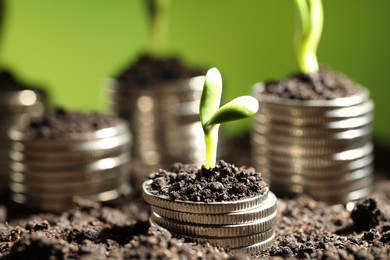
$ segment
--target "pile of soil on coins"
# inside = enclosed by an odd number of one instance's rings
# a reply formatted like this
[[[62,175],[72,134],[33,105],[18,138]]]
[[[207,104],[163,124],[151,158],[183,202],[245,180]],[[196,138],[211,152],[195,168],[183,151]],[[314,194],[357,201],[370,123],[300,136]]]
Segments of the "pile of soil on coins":
[[[141,55],[135,62],[131,64],[122,72],[116,77],[120,82],[124,82],[128,87],[145,87],[156,83],[165,82],[173,80],[189,78],[202,75],[205,75],[205,71],[201,69],[191,68],[184,64],[179,58],[173,57],[167,57],[161,58],[153,57],[146,55]]]
[[[89,113],[73,111],[67,111],[63,109],[56,109],[56,110],[38,118],[33,119],[25,129],[25,133],[28,137],[35,138],[46,138],[50,139],[65,138],[71,135],[81,133],[86,133],[117,125],[120,123],[120,119],[116,116],[97,113]]]
[[[209,169],[204,167],[200,168],[195,165],[177,163],[173,165],[169,171],[161,169],[149,177],[152,181],[151,188],[159,194],[166,195],[175,200],[180,200],[197,202],[201,201],[206,202],[233,201],[241,199],[249,198],[264,194],[268,189],[268,184],[264,182],[260,173],[255,171],[254,168],[238,167],[221,160],[216,166]]]
[[[30,87],[20,82],[13,74],[6,70],[0,70],[0,90],[3,91],[12,91],[19,90],[30,89]]]
[[[295,74],[280,80],[281,81],[270,81],[265,84],[265,94],[273,95],[278,97],[297,100],[330,100],[338,98],[350,96],[358,92],[357,84],[345,76],[337,73],[329,69],[321,67],[318,73],[312,74]]]

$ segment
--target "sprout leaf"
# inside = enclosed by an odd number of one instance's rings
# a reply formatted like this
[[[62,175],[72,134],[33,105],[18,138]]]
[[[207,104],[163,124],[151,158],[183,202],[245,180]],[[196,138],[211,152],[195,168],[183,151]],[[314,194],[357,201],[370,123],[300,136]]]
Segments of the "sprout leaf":
[[[221,107],[219,107],[222,93],[222,78],[217,68],[210,68],[207,73],[202,93],[200,103],[200,121],[202,125],[205,137],[206,151],[206,156],[205,167],[209,168],[214,166],[216,161],[218,138],[218,131],[221,123],[240,119],[248,117],[256,113],[259,106],[258,100],[250,96],[242,96],[234,99],[228,103]]]
[[[216,112],[208,122],[209,125],[216,124],[220,124],[225,122],[237,120],[245,118],[250,116],[257,112],[258,108],[259,108],[259,104],[257,100],[250,96],[243,96],[236,98],[224,105],[219,109]]]
[[[200,110],[199,112],[200,116],[200,120],[205,132],[209,131],[206,127],[209,121],[214,114],[219,108],[222,92],[222,79],[219,71],[215,68],[211,68],[207,72],[200,103]]]

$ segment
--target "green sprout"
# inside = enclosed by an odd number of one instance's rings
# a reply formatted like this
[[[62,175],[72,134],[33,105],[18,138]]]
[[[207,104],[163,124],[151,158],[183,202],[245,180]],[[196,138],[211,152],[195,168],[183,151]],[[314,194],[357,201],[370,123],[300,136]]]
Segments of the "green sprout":
[[[168,24],[170,0],[145,0],[146,5],[149,17],[150,34],[149,45],[149,49],[151,56],[161,56],[164,52],[167,39]]]
[[[306,74],[310,74],[317,73],[319,69],[316,53],[319,41],[321,37],[322,30],[323,24],[323,11],[322,4],[321,0],[295,0],[298,12],[299,20],[298,30],[296,32],[296,49],[298,61],[301,72]]]
[[[221,107],[220,106],[220,102],[222,94],[222,80],[221,75],[217,68],[212,68],[207,71],[200,102],[200,121],[202,125],[205,137],[206,151],[206,156],[205,167],[208,168],[214,167],[216,162],[217,147],[218,141],[218,131],[221,123],[245,118],[251,116],[256,113],[259,107],[259,103],[258,100],[250,96],[242,96],[234,99]]]

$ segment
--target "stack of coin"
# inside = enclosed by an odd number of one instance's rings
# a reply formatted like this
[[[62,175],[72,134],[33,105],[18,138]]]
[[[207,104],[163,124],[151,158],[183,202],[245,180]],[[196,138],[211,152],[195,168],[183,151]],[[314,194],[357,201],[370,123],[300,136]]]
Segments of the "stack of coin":
[[[271,244],[275,235],[273,227],[277,215],[276,204],[277,198],[273,193],[267,190],[265,194],[252,198],[226,202],[212,202],[208,203],[184,201],[175,201],[166,196],[155,194],[150,187],[151,181],[144,181],[143,188],[143,193],[145,201],[151,205],[151,214],[150,221],[152,225],[166,229],[176,236],[184,238],[188,241],[203,243],[208,243],[230,249],[232,253],[256,254]]]
[[[58,212],[69,208],[72,204],[72,200],[75,195],[101,202],[112,201],[129,192],[128,173],[129,175],[130,148],[131,136],[126,123],[118,119],[118,123],[111,127],[106,127],[98,130],[71,134],[55,138],[49,138],[30,136],[25,129],[17,128],[10,129],[11,149],[10,153],[11,161],[10,181],[11,199],[15,202],[39,210]]]
[[[43,97],[38,91],[24,89],[22,90],[7,90],[1,91],[0,100],[0,191],[3,191],[8,186],[9,164],[9,149],[10,143],[8,139],[8,130],[14,125],[21,124],[31,117],[36,117],[42,115],[44,111]]]
[[[178,161],[185,163],[202,163],[204,160],[205,149],[203,131],[199,119],[199,104],[204,82],[204,76],[200,76],[187,79],[185,79],[141,87],[128,86],[122,82],[114,80],[109,84],[110,100],[110,105],[112,112],[123,118],[129,123],[131,132],[133,136],[132,157],[133,155],[133,165],[150,166],[145,174],[160,167],[164,168],[169,166]]]
[[[371,140],[371,135],[373,115],[373,103],[369,97],[369,93],[363,88],[357,93],[352,96],[330,100],[317,100],[303,101],[291,100],[263,94],[264,85],[259,84],[254,87],[254,94],[260,102],[260,108],[255,118],[251,133],[252,153],[252,160],[255,167],[261,172],[273,191],[282,194],[293,194],[306,193],[316,199],[331,203],[342,203],[359,199],[369,194],[372,188],[373,176],[373,146]]]

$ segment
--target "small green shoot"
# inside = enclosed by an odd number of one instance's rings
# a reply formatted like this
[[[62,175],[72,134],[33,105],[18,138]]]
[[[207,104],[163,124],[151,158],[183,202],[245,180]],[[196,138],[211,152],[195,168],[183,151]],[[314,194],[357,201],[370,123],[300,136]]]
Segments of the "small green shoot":
[[[323,24],[323,9],[321,0],[295,0],[298,12],[299,21],[296,33],[296,50],[298,62],[301,72],[307,74],[318,73],[319,67],[316,54],[319,41],[321,37]]]
[[[207,72],[203,89],[200,102],[200,121],[202,125],[205,137],[206,151],[206,156],[205,167],[210,168],[215,166],[216,161],[218,138],[218,131],[221,123],[222,123],[245,118],[251,116],[256,113],[259,107],[259,103],[258,100],[250,96],[242,96],[234,99],[221,107],[220,106],[220,102],[222,94],[222,80],[221,75],[217,68],[211,68]]]
[[[149,45],[149,51],[151,56],[159,57],[163,55],[164,53],[167,39],[169,14],[170,0],[143,0],[145,1],[149,17],[150,34]]]

